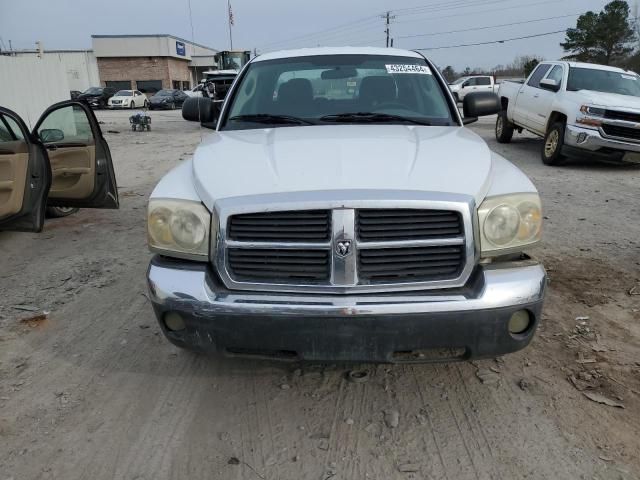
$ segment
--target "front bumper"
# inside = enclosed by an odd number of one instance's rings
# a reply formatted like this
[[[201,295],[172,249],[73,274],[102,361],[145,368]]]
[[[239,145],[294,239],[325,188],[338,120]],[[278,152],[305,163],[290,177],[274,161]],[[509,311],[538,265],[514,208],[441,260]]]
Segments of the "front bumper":
[[[606,137],[600,129],[595,129],[585,128],[573,125],[567,125],[565,135],[565,149],[564,153],[569,155],[582,154],[586,153],[592,156],[604,159],[617,161],[628,160],[636,154],[640,154],[640,143]]]
[[[148,269],[148,282],[151,302],[163,332],[170,341],[179,346],[201,351],[212,351],[227,354],[316,361],[404,362],[445,361],[496,356],[524,348],[531,340],[539,322],[546,284],[546,274],[542,266],[532,261],[524,261],[478,268],[464,288],[439,291],[424,291],[389,294],[347,295],[280,294],[230,291],[222,285],[208,265],[155,256]],[[530,328],[521,334],[511,335],[506,327],[512,314],[520,310],[528,310],[531,321]],[[178,332],[168,330],[162,318],[169,312],[178,312],[184,320],[186,328]]]

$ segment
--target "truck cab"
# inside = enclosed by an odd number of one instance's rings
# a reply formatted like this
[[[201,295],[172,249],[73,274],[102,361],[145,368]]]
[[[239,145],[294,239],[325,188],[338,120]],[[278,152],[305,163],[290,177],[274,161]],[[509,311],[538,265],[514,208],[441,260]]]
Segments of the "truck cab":
[[[450,84],[449,86],[456,100],[460,102],[464,100],[465,96],[470,93],[485,92],[494,92],[496,86],[494,77],[487,75],[479,75],[477,76],[471,76],[463,77]]]

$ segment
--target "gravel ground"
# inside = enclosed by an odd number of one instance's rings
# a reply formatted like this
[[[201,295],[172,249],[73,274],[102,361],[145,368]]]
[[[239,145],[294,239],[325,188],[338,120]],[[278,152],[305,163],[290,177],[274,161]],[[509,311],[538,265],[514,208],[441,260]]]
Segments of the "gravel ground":
[[[130,132],[126,112],[98,112],[115,162],[121,197],[120,211],[83,210],[71,217],[48,220],[42,234],[0,233],[2,264],[0,271],[0,479],[330,479],[634,479],[640,476],[640,297],[629,293],[640,293],[640,168],[577,162],[558,168],[545,167],[540,160],[541,141],[526,135],[517,136],[511,145],[497,145],[493,139],[491,118],[470,127],[532,177],[542,195],[547,220],[544,244],[532,253],[545,261],[552,281],[540,331],[530,347],[507,357],[477,362],[430,366],[298,365],[203,357],[178,350],[163,340],[146,297],[145,271],[149,258],[145,237],[145,204],[152,187],[167,170],[189,156],[201,138],[199,126],[182,121],[179,112],[153,112],[152,132]],[[352,384],[344,379],[348,369],[368,369],[368,382]]]

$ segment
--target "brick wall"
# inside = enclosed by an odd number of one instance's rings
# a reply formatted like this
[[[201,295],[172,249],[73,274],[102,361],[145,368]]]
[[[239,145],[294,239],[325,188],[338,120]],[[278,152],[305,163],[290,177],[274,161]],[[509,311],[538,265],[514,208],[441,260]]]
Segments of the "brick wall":
[[[131,88],[136,88],[136,81],[141,80],[162,80],[162,88],[172,88],[172,80],[189,81],[189,77],[188,62],[181,60],[165,57],[105,57],[97,59],[100,82],[104,86],[106,81],[132,81]]]

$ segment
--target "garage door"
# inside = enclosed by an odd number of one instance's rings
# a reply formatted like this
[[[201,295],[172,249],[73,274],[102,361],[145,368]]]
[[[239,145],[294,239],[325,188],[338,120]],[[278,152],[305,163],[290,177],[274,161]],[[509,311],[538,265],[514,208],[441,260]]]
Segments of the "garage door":
[[[145,80],[143,81],[136,81],[137,89],[143,93],[148,94],[153,94],[162,89],[162,80]]]

